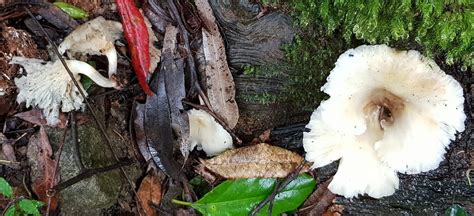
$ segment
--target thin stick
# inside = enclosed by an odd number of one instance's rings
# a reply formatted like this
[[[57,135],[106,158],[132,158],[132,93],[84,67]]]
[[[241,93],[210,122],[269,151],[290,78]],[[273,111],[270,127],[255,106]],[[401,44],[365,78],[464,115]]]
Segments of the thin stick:
[[[56,45],[51,39],[48,34],[43,27],[29,9],[25,5],[24,9],[34,21],[36,25],[40,28],[49,44],[53,47],[53,50],[65,68],[67,72],[71,78],[75,86],[78,90],[81,95],[84,99],[85,104],[91,113],[95,122],[99,128],[104,138],[116,161],[119,162],[119,159],[115,151],[112,146],[112,143],[106,132],[104,127],[100,121],[99,121],[97,116],[87,98],[83,90],[80,86],[77,80],[75,79],[73,74],[60,54]],[[135,185],[131,179],[126,173],[122,166],[120,168],[123,175],[127,180],[130,185],[135,196],[137,196],[135,189]]]
[[[103,167],[91,169],[87,169],[83,172],[72,178],[58,184],[51,188],[51,190],[54,194],[59,192],[74,184],[83,180],[91,177],[97,174],[98,174],[111,171],[118,168],[122,168],[129,165],[133,164],[133,161],[129,159],[125,160],[122,160],[115,164]]]
[[[57,156],[55,158],[55,166],[53,176],[53,180],[51,183],[50,188],[54,187],[55,181],[53,181],[57,179],[57,175],[60,161],[60,159],[64,145],[66,141],[67,133],[68,129],[67,126],[64,130],[63,136],[59,147],[57,153],[56,152]],[[48,203],[47,208],[46,215],[49,216],[50,214],[51,201],[53,196],[49,196],[48,192],[47,194],[48,198]],[[73,115],[70,115],[70,117],[73,117]]]
[[[288,175],[282,183],[278,185],[277,183],[276,187],[277,187],[267,198],[262,201],[256,206],[254,208],[249,214],[249,216],[255,216],[265,205],[274,200],[274,199],[278,193],[282,191],[285,187],[295,179],[296,179],[302,169],[306,163],[306,160],[303,160],[299,165],[293,172]]]
[[[21,164],[18,162],[11,161],[5,160],[0,160],[0,164],[9,165],[14,165],[18,166]]]

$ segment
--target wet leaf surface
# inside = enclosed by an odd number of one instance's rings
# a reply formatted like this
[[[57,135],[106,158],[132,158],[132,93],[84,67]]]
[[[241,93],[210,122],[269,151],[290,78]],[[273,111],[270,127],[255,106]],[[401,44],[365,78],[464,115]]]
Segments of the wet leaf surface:
[[[222,183],[206,195],[201,199],[190,205],[204,215],[247,215],[253,208],[256,205],[268,196],[273,190],[277,180],[269,178],[257,179],[250,179],[228,180]],[[278,215],[282,213],[296,209],[306,198],[312,191],[316,184],[313,178],[309,175],[303,174],[291,182],[287,187],[277,194],[273,203],[272,215]],[[260,211],[258,215],[267,215],[268,205]]]
[[[285,177],[294,170],[304,160],[300,155],[282,148],[263,143],[260,144],[248,146],[226,151],[220,155],[207,160],[201,160],[202,165],[206,168],[226,178],[248,178],[263,177],[267,178],[274,177]],[[308,170],[310,166],[306,165],[301,172],[304,172]]]

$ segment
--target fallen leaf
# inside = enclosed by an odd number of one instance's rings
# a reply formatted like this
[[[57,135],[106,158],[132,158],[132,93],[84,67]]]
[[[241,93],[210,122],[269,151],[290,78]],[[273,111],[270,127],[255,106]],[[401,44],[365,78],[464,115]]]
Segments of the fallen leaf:
[[[298,154],[282,148],[263,143],[244,147],[227,151],[216,157],[206,160],[200,160],[202,165],[213,172],[218,174],[224,177],[233,179],[238,178],[250,178],[261,177],[265,178],[274,177],[280,178],[285,177],[299,166],[304,159]],[[301,172],[305,172],[310,169],[307,163]]]
[[[149,35],[149,45],[150,59],[150,63],[149,72],[152,73],[154,72],[158,65],[160,61],[161,55],[161,50],[160,50],[154,46],[159,41],[154,32],[152,29],[152,25],[146,16],[143,16],[144,17],[145,24],[146,24]],[[140,9],[140,12],[142,12],[142,16],[143,14],[143,13]]]
[[[15,162],[11,165],[15,168],[19,168],[20,167],[14,164],[14,163],[18,162],[17,161],[14,150],[13,145],[15,141],[13,140],[8,139],[3,133],[0,133],[0,144],[2,147],[1,151],[7,160],[11,162]]]
[[[277,180],[272,178],[255,178],[251,179],[227,180],[219,185],[199,200],[190,205],[204,215],[247,215],[255,206],[272,193]],[[306,174],[303,174],[291,182],[279,193],[274,198],[272,210],[272,215],[276,215],[296,209],[314,189],[316,183],[312,177]],[[261,209],[258,215],[268,215],[268,204]]]
[[[133,118],[132,116],[134,128],[135,141],[143,158],[145,161],[149,161],[152,157],[152,156],[149,151],[146,141],[146,136],[144,130],[144,113],[145,105],[143,104],[138,104],[138,103],[134,106],[136,110],[133,110]]]
[[[204,26],[202,29],[203,51],[206,62],[205,66],[204,75],[205,89],[213,110],[218,116],[222,118],[231,129],[234,128],[238,121],[239,117],[239,112],[237,104],[235,100],[235,84],[227,62],[227,60],[224,43],[219,31],[213,12],[209,4],[208,0],[196,0],[195,4]]]
[[[333,204],[321,215],[324,216],[342,216],[343,211],[345,206],[337,204]],[[318,216],[318,214],[313,214],[314,216]]]
[[[333,201],[336,197],[336,195],[332,193],[332,192],[328,190],[328,186],[332,179],[332,178],[317,186],[319,187],[306,199],[299,211],[300,215],[321,215],[326,212],[330,213],[329,208],[332,204]]]
[[[33,180],[32,188],[39,200],[43,202],[48,203],[47,190],[58,183],[58,178],[55,179],[55,161],[51,159],[52,151],[50,143],[44,127],[40,127],[39,133],[32,136],[28,145],[28,148],[33,148],[33,150],[28,150],[29,161],[36,161],[31,165],[36,167],[31,168],[38,171],[37,175]],[[58,198],[58,196],[51,197],[51,203],[50,207],[53,212],[56,209],[58,204]],[[36,155],[32,155],[32,153],[36,153]]]
[[[143,207],[144,212],[146,216],[158,215],[157,212],[151,205],[159,206],[162,198],[161,180],[156,173],[152,171],[143,179],[138,190],[137,195],[139,198],[139,202],[140,202],[139,206]]]
[[[186,96],[185,85],[184,66],[184,62],[177,52],[177,46],[176,48],[178,30],[175,26],[170,25],[166,27],[166,33],[163,42],[163,72],[166,73],[166,78],[165,82],[171,114],[171,122],[174,127],[174,132],[177,134],[180,150],[186,161],[187,158],[191,149],[189,137],[190,132],[188,116],[184,111],[182,103]]]
[[[174,77],[173,73],[180,73],[178,63],[174,59],[174,55],[163,48],[162,58],[162,62],[160,70],[151,80],[150,87],[156,94],[152,96],[147,96],[145,105],[144,124],[145,133],[149,150],[156,165],[168,175],[176,180],[181,180],[182,177],[181,166],[173,157],[173,146],[174,140],[172,127],[174,110],[177,109],[176,103],[172,101],[170,95],[178,90],[169,88],[174,86],[172,79]],[[182,66],[182,60],[180,60],[181,64]]]
[[[14,116],[30,123],[41,126],[48,126],[47,121],[43,114],[42,114],[41,110],[37,109],[32,109],[32,110],[20,113],[15,114]],[[63,129],[67,127],[68,120],[68,116],[64,113],[60,113],[59,117],[59,121],[56,127]],[[77,113],[76,116],[76,120],[78,125],[82,125],[83,124],[89,120],[89,118],[86,114],[82,113]]]

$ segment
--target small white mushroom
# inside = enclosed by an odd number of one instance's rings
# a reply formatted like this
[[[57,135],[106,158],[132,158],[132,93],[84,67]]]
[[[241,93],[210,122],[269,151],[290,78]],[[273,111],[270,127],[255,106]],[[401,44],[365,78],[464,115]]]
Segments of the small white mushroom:
[[[339,57],[322,90],[331,97],[322,103],[313,114],[307,127],[311,131],[304,133],[303,140],[307,160],[314,162],[313,167],[321,167],[341,158],[338,170],[329,188],[332,192],[349,197],[365,194],[377,198],[393,194],[398,187],[398,179],[396,172],[414,174],[435,169],[444,158],[444,154],[451,141],[455,139],[455,134],[464,130],[465,115],[463,109],[464,100],[462,87],[455,79],[445,73],[431,60],[423,56],[418,51],[398,51],[383,44],[373,46],[362,46],[347,51]]]
[[[102,17],[98,17],[81,25],[68,35],[58,47],[59,52],[63,54],[67,51],[74,53],[97,55],[104,55],[108,58],[109,66],[108,72],[110,78],[112,74],[115,74],[117,69],[117,53],[114,46],[114,41],[122,37],[123,36],[123,32],[121,23],[116,21],[106,20]]]
[[[17,98],[17,103],[26,102],[26,107],[36,106],[42,109],[43,113],[47,120],[48,124],[53,126],[57,124],[59,119],[59,111],[68,112],[74,110],[81,110],[84,106],[83,99],[63,65],[59,60],[52,62],[46,62],[42,60],[20,57],[13,57],[10,64],[20,64],[26,71],[28,75],[14,79],[19,92]],[[88,76],[98,85],[104,87],[117,87],[117,82],[112,79],[108,79],[104,77],[91,66],[85,62],[74,60],[65,60],[68,66],[77,81],[80,81],[80,74]]]
[[[189,117],[190,137],[191,149],[197,146],[201,147],[208,156],[216,155],[228,149],[233,148],[233,143],[231,135],[210,115],[206,112],[201,110],[192,109],[187,112]]]

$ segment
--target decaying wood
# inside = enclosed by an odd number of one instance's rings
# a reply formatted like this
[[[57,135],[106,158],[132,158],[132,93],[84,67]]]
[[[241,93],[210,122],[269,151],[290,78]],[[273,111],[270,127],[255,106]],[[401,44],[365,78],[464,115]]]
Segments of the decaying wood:
[[[292,25],[292,21],[290,17],[278,12],[273,12],[258,18],[257,17],[262,8],[256,3],[249,3],[256,1],[244,0],[235,1],[209,0],[210,4],[219,23],[224,33],[225,37],[230,65],[233,67],[240,67],[246,65],[259,65],[276,63],[284,58],[284,53],[281,48],[284,44],[289,44],[293,41],[294,33]]]
[[[208,169],[217,174],[226,178],[234,179],[237,178],[253,178],[260,177],[265,178],[276,177],[280,178],[285,177],[295,170],[304,160],[300,155],[282,148],[263,143],[259,144],[253,145],[227,151],[213,158],[206,160],[201,160],[201,164]],[[309,169],[309,165],[306,163],[302,170],[303,173]]]
[[[214,16],[211,8],[207,0],[196,0],[195,2],[198,12],[203,23],[202,34],[203,49],[205,60],[205,69],[202,78],[205,83],[206,88],[205,90],[214,112],[222,118],[230,128],[234,128],[238,121],[239,117],[239,113],[237,104],[235,100],[235,84],[227,62],[226,52],[223,40],[221,36]]]

